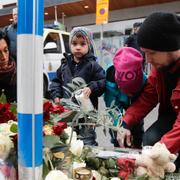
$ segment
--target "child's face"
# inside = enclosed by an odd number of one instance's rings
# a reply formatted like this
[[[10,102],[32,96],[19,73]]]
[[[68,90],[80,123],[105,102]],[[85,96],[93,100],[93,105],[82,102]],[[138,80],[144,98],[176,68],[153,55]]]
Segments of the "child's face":
[[[72,53],[75,57],[76,58],[78,59],[83,58],[81,57],[88,53],[89,47],[88,48],[88,43],[86,39],[82,37],[78,37],[74,36],[72,39],[71,44],[71,51]]]

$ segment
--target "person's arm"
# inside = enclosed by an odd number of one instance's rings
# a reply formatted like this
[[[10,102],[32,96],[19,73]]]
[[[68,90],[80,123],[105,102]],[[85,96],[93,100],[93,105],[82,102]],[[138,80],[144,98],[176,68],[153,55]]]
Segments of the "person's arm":
[[[156,89],[156,78],[153,72],[153,70],[150,75],[142,93],[139,97],[127,110],[124,117],[123,116],[123,121],[122,126],[124,127],[119,129],[121,130],[117,133],[117,140],[119,143],[120,147],[124,147],[124,143],[125,143],[130,146],[131,144],[131,134],[130,130],[132,125],[136,124],[142,119],[157,105],[158,101],[158,95]]]
[[[90,93],[94,95],[92,96],[98,96],[98,97],[102,95],[104,93],[105,89],[105,71],[103,69],[98,63],[94,62],[94,65],[91,66],[93,66],[92,70],[93,68],[93,75],[92,80],[89,84],[88,82],[88,87],[90,88],[92,93]]]
[[[156,84],[157,84],[155,75],[151,73],[148,78],[147,83],[144,88],[142,93],[141,94],[137,99],[127,110],[123,119],[125,123],[129,126],[136,124],[142,119],[157,105],[158,101],[158,94],[156,88]]]
[[[174,124],[172,129],[163,136],[162,137],[160,141],[165,144],[168,149],[173,153],[179,153],[180,149],[180,79],[176,87],[173,91],[171,99],[172,104],[174,109],[177,114],[177,117]]]
[[[160,141],[162,143],[164,143],[170,152],[175,153],[179,153],[180,149],[180,111],[177,116],[177,118],[174,124],[172,129],[163,136],[162,137]]]

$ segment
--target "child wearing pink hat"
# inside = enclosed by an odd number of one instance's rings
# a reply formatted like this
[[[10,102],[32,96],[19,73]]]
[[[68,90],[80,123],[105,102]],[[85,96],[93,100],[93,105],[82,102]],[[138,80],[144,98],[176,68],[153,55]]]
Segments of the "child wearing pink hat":
[[[105,103],[107,107],[111,107],[111,105],[114,101],[115,106],[118,107],[121,112],[124,112],[133,101],[138,97],[141,92],[143,88],[147,78],[144,72],[143,71],[143,58],[140,52],[133,48],[129,47],[123,47],[118,50],[115,55],[113,59],[113,62],[114,66],[112,66],[107,69],[106,76],[106,89],[104,95],[104,97]],[[142,140],[142,136],[144,131],[143,128],[143,121],[141,121],[141,123],[134,127],[133,128],[133,143],[135,148],[141,148]],[[116,139],[116,133],[112,131],[110,131],[110,132],[112,138],[111,140],[114,145],[114,146],[118,146],[118,143]],[[117,118],[115,121],[114,119],[114,125],[117,126],[119,122]]]
[[[140,91],[141,87],[142,89],[143,81],[143,66],[142,68],[143,59],[142,55],[136,50],[133,48],[129,47],[125,47],[118,50],[113,59],[113,62],[115,70],[115,80],[117,84],[119,89],[120,89],[127,94],[135,94]]]

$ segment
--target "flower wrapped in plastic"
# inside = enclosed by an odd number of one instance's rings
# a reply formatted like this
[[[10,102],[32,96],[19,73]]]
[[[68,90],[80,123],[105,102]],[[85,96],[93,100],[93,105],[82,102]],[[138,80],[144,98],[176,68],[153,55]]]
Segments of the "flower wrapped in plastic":
[[[10,136],[6,136],[2,134],[0,134],[0,179],[3,180],[9,179],[12,180],[16,180],[16,178],[17,180],[16,171],[12,162],[11,161],[9,156],[10,156],[12,148],[13,148],[13,143],[9,137]]]

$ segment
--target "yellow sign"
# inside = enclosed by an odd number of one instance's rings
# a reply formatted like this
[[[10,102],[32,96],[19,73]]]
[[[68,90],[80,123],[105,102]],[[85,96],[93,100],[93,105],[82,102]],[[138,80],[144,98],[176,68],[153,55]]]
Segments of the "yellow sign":
[[[96,0],[96,22],[97,26],[99,24],[104,24],[108,23],[109,6],[109,0]]]

